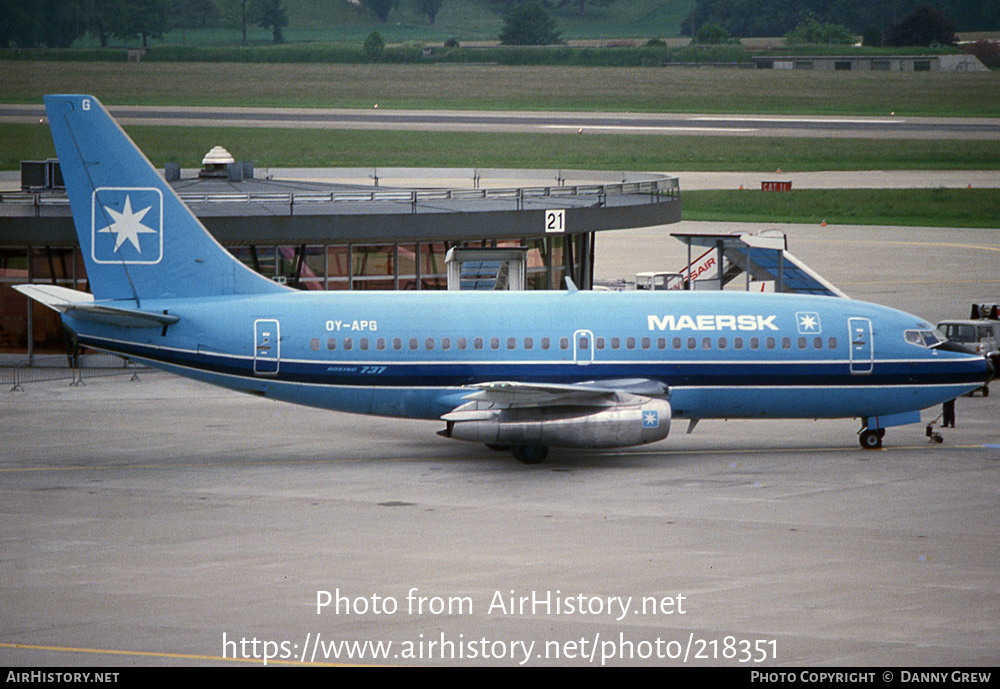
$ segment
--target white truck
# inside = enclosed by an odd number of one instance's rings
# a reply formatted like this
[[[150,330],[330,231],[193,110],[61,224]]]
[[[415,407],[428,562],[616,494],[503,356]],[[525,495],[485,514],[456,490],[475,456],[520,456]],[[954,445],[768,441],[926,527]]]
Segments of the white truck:
[[[970,319],[958,320],[947,320],[939,322],[937,327],[949,340],[959,343],[985,356],[997,357],[997,353],[1000,349],[1000,304],[973,304]],[[982,391],[984,396],[988,396],[989,391],[988,385],[984,385]]]

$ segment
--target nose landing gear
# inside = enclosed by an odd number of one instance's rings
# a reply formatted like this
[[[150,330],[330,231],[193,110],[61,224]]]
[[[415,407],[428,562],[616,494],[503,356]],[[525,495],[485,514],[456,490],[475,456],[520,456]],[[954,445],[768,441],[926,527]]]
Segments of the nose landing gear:
[[[861,447],[867,450],[877,450],[882,448],[882,443],[885,433],[885,429],[870,429],[866,427],[859,432],[859,440]]]

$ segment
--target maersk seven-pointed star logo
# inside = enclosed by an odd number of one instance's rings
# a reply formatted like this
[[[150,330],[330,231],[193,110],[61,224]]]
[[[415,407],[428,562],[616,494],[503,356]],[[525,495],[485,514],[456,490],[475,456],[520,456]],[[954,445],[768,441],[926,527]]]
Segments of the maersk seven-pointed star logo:
[[[643,428],[658,428],[658,412],[655,410],[648,410],[643,412],[642,423]]]
[[[796,317],[797,325],[799,334],[821,334],[821,329],[819,315],[814,312],[797,312]]]
[[[105,188],[94,190],[92,205],[92,258],[98,263],[131,264],[158,264],[163,256],[163,199],[161,191],[155,188]]]

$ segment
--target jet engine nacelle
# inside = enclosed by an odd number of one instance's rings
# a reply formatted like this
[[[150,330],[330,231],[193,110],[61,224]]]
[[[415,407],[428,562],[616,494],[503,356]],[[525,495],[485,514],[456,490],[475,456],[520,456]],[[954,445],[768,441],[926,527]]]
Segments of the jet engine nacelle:
[[[667,437],[670,428],[671,406],[666,400],[645,398],[645,401],[608,407],[562,406],[531,408],[469,409],[470,404],[444,417],[448,424],[448,429],[444,434],[452,438],[494,445],[530,445],[560,447],[599,448],[633,446],[658,441]]]

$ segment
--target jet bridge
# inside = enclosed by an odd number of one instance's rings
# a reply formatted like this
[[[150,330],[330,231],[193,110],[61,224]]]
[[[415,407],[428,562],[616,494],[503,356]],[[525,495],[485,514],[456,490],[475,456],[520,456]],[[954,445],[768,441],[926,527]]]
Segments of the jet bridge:
[[[848,296],[787,251],[787,239],[783,232],[766,231],[759,234],[745,233],[716,234],[708,233],[675,233],[671,235],[687,245],[688,264],[681,272],[684,288],[690,290],[720,290],[739,285],[740,277],[746,290],[771,291],[780,292],[841,297]]]
[[[525,290],[525,285],[528,248],[519,247],[493,248],[466,248],[452,247],[446,254],[445,262],[447,266],[447,282],[449,290]]]

